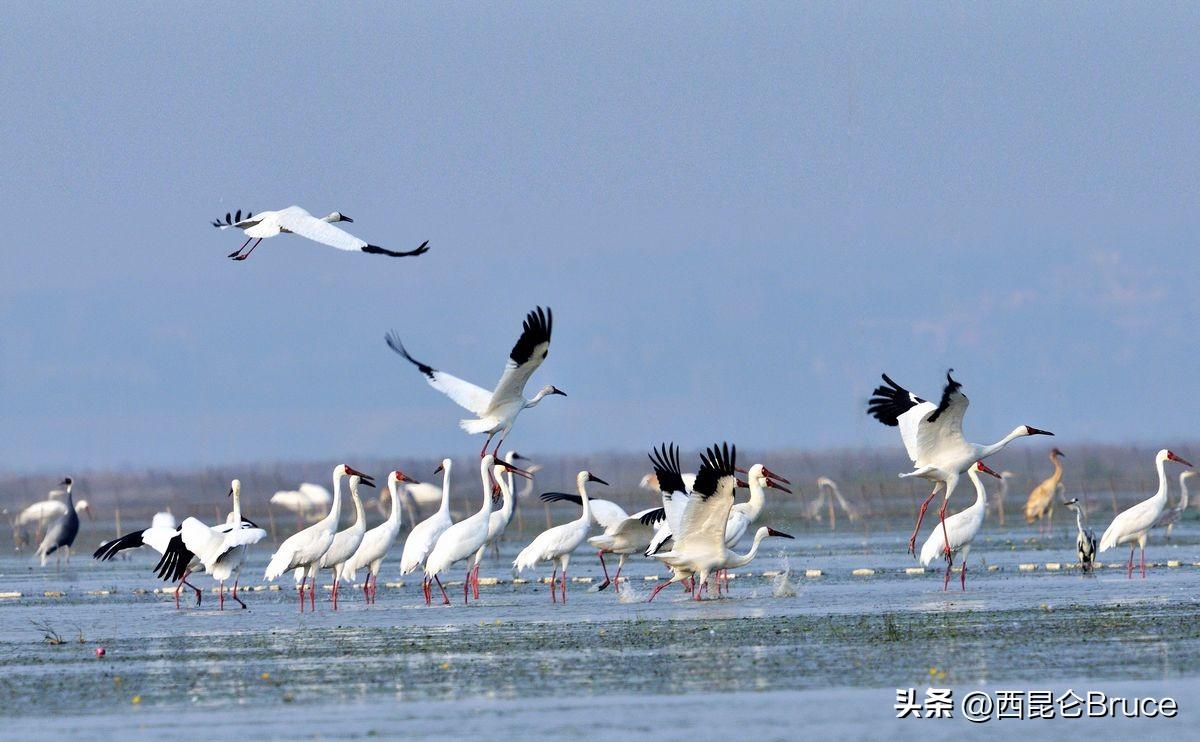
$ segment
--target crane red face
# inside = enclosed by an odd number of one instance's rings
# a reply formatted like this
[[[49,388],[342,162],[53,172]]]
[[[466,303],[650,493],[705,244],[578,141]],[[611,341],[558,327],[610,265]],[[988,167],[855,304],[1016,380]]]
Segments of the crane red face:
[[[1180,457],[1173,452],[1168,450],[1167,455],[1167,459],[1181,464],[1190,467],[1194,466],[1189,462]]]
[[[372,477],[361,472],[348,465],[343,464],[347,476],[358,476],[360,479],[362,484],[372,488],[376,486]]]
[[[990,468],[982,461],[976,461],[976,468],[981,472],[986,473],[994,477],[999,479],[1001,478],[1000,474],[999,474]]]
[[[398,482],[406,482],[416,484],[420,483],[418,481],[410,477],[401,471],[396,469],[393,474]]]

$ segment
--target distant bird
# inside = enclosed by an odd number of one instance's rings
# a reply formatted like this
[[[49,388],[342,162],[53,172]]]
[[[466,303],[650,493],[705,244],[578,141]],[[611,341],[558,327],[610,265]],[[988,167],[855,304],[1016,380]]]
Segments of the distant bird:
[[[478,418],[460,420],[460,428],[471,434],[488,434],[479,456],[484,455],[493,437],[499,432],[500,436],[493,455],[498,457],[500,448],[522,410],[536,406],[547,395],[567,395],[552,385],[545,386],[531,399],[526,400],[522,394],[530,377],[547,357],[552,333],[552,314],[549,308],[538,307],[533,311],[529,312],[523,324],[523,331],[510,353],[505,369],[494,391],[490,391],[418,361],[409,354],[396,334],[390,332],[385,338],[390,348],[416,366],[432,387],[445,394],[462,407],[475,414]]]
[[[367,574],[363,584],[364,598],[367,603],[374,603],[377,596],[377,579],[384,558],[398,536],[401,525],[401,504],[399,490],[401,483],[414,481],[398,469],[388,475],[388,490],[390,494],[390,509],[387,519],[381,524],[367,531],[354,555],[343,566],[342,574],[352,583],[356,578],[357,569],[367,569]]]
[[[1094,531],[1086,527],[1082,507],[1078,502],[1077,497],[1063,503],[1067,508],[1075,512],[1077,528],[1077,553],[1083,574],[1091,572],[1094,568],[1097,545],[1097,539]]]
[[[1196,474],[1195,470],[1188,469],[1180,473],[1179,480],[1181,492],[1179,502],[1174,507],[1167,507],[1155,522],[1152,528],[1166,528],[1166,538],[1169,539],[1174,525],[1180,520],[1187,509],[1189,496],[1187,480]]]
[[[328,489],[318,484],[310,483],[303,483],[295,490],[281,490],[273,494],[269,500],[270,504],[278,506],[295,513],[306,522],[314,522],[321,519],[327,511],[332,501],[332,497]]]
[[[333,484],[334,492],[329,514],[319,522],[302,530],[288,538],[281,544],[272,557],[263,576],[268,582],[298,567],[305,567],[304,580],[311,578],[310,603],[314,611],[317,563],[329,548],[335,535],[340,514],[342,477],[359,476],[363,482],[372,487],[374,483],[368,476],[344,464],[340,464],[333,470]],[[301,611],[303,612],[305,585],[303,581],[299,590]]]
[[[350,218],[336,211],[322,218],[317,218],[299,206],[291,206],[281,210],[259,212],[256,216],[249,211],[243,219],[240,209],[234,214],[227,213],[223,222],[218,218],[211,223],[218,229],[241,229],[247,236],[246,242],[236,251],[227,256],[236,261],[246,260],[262,240],[283,233],[293,233],[324,245],[347,251],[358,251],[395,257],[418,256],[428,251],[428,240],[412,251],[396,252],[372,245],[332,225],[333,222],[354,222]],[[258,238],[248,252],[241,253],[250,242]]]
[[[1009,480],[1015,477],[1014,473],[1007,470],[1000,471],[1001,482],[998,490],[992,499],[995,503],[995,508],[997,513],[999,524],[1002,527],[1005,523],[1005,501],[1009,488]]]
[[[962,423],[969,401],[961,391],[961,384],[951,377],[952,370],[946,374],[946,383],[939,403],[935,405],[902,388],[886,375],[882,376],[884,384],[875,388],[866,412],[885,425],[899,427],[902,440],[915,469],[900,477],[918,477],[935,482],[934,489],[921,505],[915,529],[909,541],[909,553],[915,553],[916,538],[927,507],[940,489],[945,493],[939,516],[944,525],[946,507],[961,475],[974,463],[998,452],[1019,437],[1054,434],[1022,424],[996,443],[983,445],[966,442],[962,432]]]
[[[150,528],[129,533],[103,543],[93,554],[93,558],[102,561],[109,561],[121,551],[148,546],[160,555],[165,555],[172,541],[181,532],[174,516],[168,512],[159,512],[153,516]],[[188,582],[185,575],[177,581],[175,592],[176,605],[178,609],[179,590],[185,585],[196,593],[197,607],[202,603],[202,594],[199,588]]]
[[[54,553],[61,549],[66,553],[66,562],[70,565],[70,550],[78,533],[79,527],[79,519],[73,498],[73,480],[67,476],[59,485],[65,488],[67,499],[65,511],[53,523],[48,529],[36,552],[40,559],[41,566],[45,566],[49,554]],[[56,558],[56,571],[58,570],[62,551]]]
[[[66,513],[68,506],[60,498],[65,497],[65,490],[55,489],[48,494],[48,499],[34,503],[23,509],[12,522],[15,545],[19,548],[29,540],[27,529],[32,528],[35,534],[32,540],[41,540],[46,526]],[[91,520],[95,520],[88,500],[80,499],[75,502],[74,509],[79,516],[85,515]]]
[[[400,567],[402,575],[406,575],[424,567],[427,558],[440,536],[452,523],[449,501],[452,460],[445,457],[433,474],[443,473],[442,497],[439,509],[428,518],[414,526],[405,541],[402,553]],[[426,606],[431,603],[431,585],[423,579],[422,584]]]
[[[609,483],[585,470],[578,473],[576,480],[582,510],[579,518],[570,522],[553,527],[541,533],[514,558],[513,566],[517,573],[535,567],[540,561],[551,561],[555,563],[550,585],[552,602],[558,602],[555,590],[555,579],[560,568],[562,572],[561,583],[562,601],[565,605],[567,598],[567,570],[571,553],[585,541],[592,521],[592,517],[586,485],[589,481],[605,485]]]
[[[736,475],[736,448],[724,444],[710,447],[702,458],[702,463],[671,550],[653,555],[673,570],[673,578],[658,585],[649,596],[650,601],[668,585],[694,577],[693,599],[699,600],[710,575],[747,564],[755,558],[762,540],[769,536],[793,537],[765,526],[758,529],[750,550],[745,554],[735,554],[726,545],[726,529],[733,504]]]
[[[366,522],[363,504],[358,491],[360,483],[364,483],[360,475],[353,475],[348,481],[351,497],[355,510],[355,520],[347,529],[336,532],[329,546],[317,563],[317,570],[328,569],[332,572],[332,590],[331,601],[334,612],[338,609],[338,596],[344,563],[354,555],[361,544],[366,532]],[[372,482],[367,482],[368,486],[373,486]]]
[[[247,547],[267,537],[266,531],[260,528],[239,527],[242,523],[240,499],[241,483],[239,479],[232,479],[229,494],[233,502],[233,510],[225,524],[211,528],[195,517],[186,518],[181,525],[180,534],[184,545],[200,562],[218,584],[219,609],[223,610],[226,581],[233,577],[234,583],[232,597],[244,610],[247,605],[236,595],[241,567],[245,560]]]
[[[430,583],[436,579],[446,604],[449,600],[438,578],[439,574],[449,570],[455,563],[469,559],[483,548],[487,542],[493,502],[493,480],[504,477],[506,470],[524,476],[525,472],[489,454],[481,459],[480,471],[483,494],[481,508],[474,514],[450,526],[439,536],[425,563],[425,582]],[[464,606],[467,602],[471,590],[474,564],[469,564],[463,585]]]
[[[1117,515],[1101,537],[1099,548],[1100,553],[1119,545],[1129,543],[1131,547],[1127,573],[1127,578],[1132,578],[1134,548],[1139,547],[1141,552],[1141,575],[1146,578],[1144,549],[1149,531],[1166,506],[1168,485],[1165,470],[1165,463],[1170,460],[1189,467],[1193,466],[1168,449],[1162,449],[1157,454],[1155,460],[1159,481],[1158,491],[1152,496]]]
[[[862,516],[843,496],[837,483],[829,477],[821,476],[816,481],[819,493],[818,498],[807,507],[806,516],[819,522],[823,519],[821,515],[823,510],[828,509],[831,530],[836,529],[836,516],[835,503],[852,522],[857,520]]]
[[[943,528],[935,526],[922,548],[920,554],[920,563],[927,567],[940,557],[944,558],[947,562],[943,590],[947,589],[955,555],[961,555],[960,578],[961,589],[965,591],[965,583],[967,568],[967,560],[971,544],[981,528],[984,520],[987,508],[987,495],[985,487],[979,477],[979,473],[986,473],[999,479],[1000,475],[979,461],[969,468],[967,473],[976,490],[976,500],[972,505],[946,519]]]
[[[1063,474],[1063,467],[1060,459],[1066,455],[1056,447],[1050,451],[1049,457],[1053,466],[1053,473],[1034,488],[1027,499],[1024,510],[1026,522],[1031,524],[1036,521],[1040,521],[1045,517],[1048,528],[1052,521],[1054,503],[1060,487]]]

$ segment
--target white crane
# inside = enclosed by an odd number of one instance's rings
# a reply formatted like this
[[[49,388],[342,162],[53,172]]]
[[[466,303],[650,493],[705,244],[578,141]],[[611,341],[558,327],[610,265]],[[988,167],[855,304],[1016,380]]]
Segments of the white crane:
[[[363,481],[360,476],[350,476],[349,483],[351,497],[355,510],[355,520],[350,527],[336,533],[328,548],[317,563],[317,570],[326,569],[331,570],[333,583],[331,599],[333,610],[337,611],[339,586],[341,580],[344,563],[353,556],[361,544],[366,532],[366,522],[363,504],[357,488]],[[373,486],[372,482],[367,482],[368,486]]]
[[[442,572],[449,570],[455,563],[469,558],[486,545],[493,508],[493,479],[499,480],[507,470],[524,477],[525,472],[489,454],[481,458],[480,471],[483,495],[481,508],[474,514],[450,526],[439,537],[425,564],[425,583],[428,584],[435,580],[442,592],[445,605],[450,603],[438,576]],[[474,565],[469,565],[463,585],[464,605],[468,602]]]
[[[117,553],[127,550],[147,546],[157,552],[160,556],[166,554],[172,539],[180,534],[180,529],[174,516],[169,512],[159,512],[153,516],[150,528],[129,533],[101,544],[93,554],[93,558],[102,561],[108,561],[115,557]],[[199,588],[187,581],[185,576],[177,582],[175,593],[176,607],[179,608],[179,591],[185,585],[196,593],[197,607],[202,603],[202,594]]]
[[[304,580],[311,578],[310,604],[315,611],[315,589],[317,564],[332,543],[339,519],[341,500],[341,479],[347,476],[358,476],[371,487],[375,483],[366,475],[344,464],[339,464],[333,471],[333,497],[329,514],[317,523],[294,534],[283,542],[272,557],[264,574],[264,578],[271,581],[291,570],[301,567],[305,568]],[[299,591],[301,612],[303,612],[305,584],[302,580]]]
[[[987,493],[978,473],[986,473],[999,479],[1000,475],[979,461],[968,469],[968,476],[975,487],[976,499],[971,506],[945,519],[944,528],[935,526],[920,551],[920,563],[924,566],[931,566],[935,560],[942,556],[947,562],[943,590],[947,590],[955,555],[961,555],[960,579],[961,589],[965,591],[965,583],[967,568],[967,560],[971,544],[982,526],[987,508]]]
[[[750,497],[747,502],[737,503],[732,506],[726,529],[726,545],[731,548],[736,546],[747,531],[760,517],[765,505],[765,489],[776,489],[792,495],[792,492],[783,484],[790,484],[789,480],[769,470],[765,465],[755,464],[747,471],[741,472],[746,474],[746,484],[750,491]]]
[[[635,530],[644,530],[648,536],[652,536],[651,527],[642,523],[641,519],[660,509],[650,508],[631,516],[619,505],[609,500],[589,497],[589,508],[592,520],[604,530],[604,534],[586,539],[588,543],[598,549],[598,555],[605,579],[595,590],[602,590],[619,578],[619,574],[627,555],[635,552],[629,551],[619,555],[619,563],[616,577],[610,579],[604,558],[605,552],[612,551],[603,544],[612,544],[611,537],[618,532],[630,533]],[[562,501],[582,505],[582,495],[556,492],[546,492],[540,498],[546,502]],[[649,544],[649,537],[641,548],[646,549]],[[619,585],[615,590],[619,592]]]
[[[820,476],[816,481],[819,494],[816,500],[808,506],[805,513],[806,517],[820,522],[822,518],[821,513],[823,509],[828,509],[831,530],[836,529],[836,515],[835,502],[851,521],[857,521],[861,516],[857,509],[852,506],[843,496],[837,482],[826,476]]]
[[[620,575],[628,555],[646,552],[655,534],[655,523],[664,518],[662,507],[656,507],[639,511],[605,527],[604,533],[587,539],[589,545],[597,549],[606,580],[596,587],[596,591],[602,591],[611,583],[614,587],[614,592],[620,592]],[[604,553],[617,554],[619,558],[617,569],[610,581],[604,560]]]
[[[678,533],[695,476],[691,474],[691,484],[687,483],[689,475],[682,473],[679,461],[679,451],[676,445],[665,443],[648,455],[655,470],[651,476],[649,487],[660,492],[662,503],[661,511],[653,511],[643,518],[643,522],[650,524],[657,522],[656,530],[645,552],[645,556],[652,556],[657,552],[668,547],[674,533]]]
[[[1193,470],[1189,469],[1180,473],[1179,478],[1180,490],[1181,490],[1179,502],[1175,506],[1166,508],[1151,528],[1166,528],[1166,539],[1170,538],[1173,527],[1182,517],[1188,506],[1189,494],[1187,480],[1197,473]]]
[[[1131,547],[1127,573],[1127,578],[1132,578],[1134,548],[1139,547],[1141,552],[1141,576],[1146,577],[1144,549],[1149,531],[1166,506],[1168,485],[1165,469],[1165,462],[1173,461],[1189,467],[1193,466],[1168,449],[1162,449],[1157,454],[1155,460],[1159,481],[1158,491],[1152,496],[1117,515],[1101,537],[1099,547],[1100,553],[1119,545],[1129,543]]]
[[[236,527],[242,523],[240,500],[241,482],[237,479],[232,479],[229,495],[233,502],[233,510],[226,522],[218,527],[210,527],[194,517],[186,518],[179,529],[183,544],[200,562],[218,584],[219,609],[223,610],[225,583],[230,577],[234,578],[233,598],[244,610],[247,605],[236,595],[241,566],[244,562],[247,547],[267,537],[266,531],[260,528]]]
[[[73,479],[67,476],[59,485],[65,487],[67,500],[64,511],[49,527],[36,552],[40,559],[41,566],[45,566],[48,556],[52,553],[58,552],[56,559],[56,573],[59,569],[61,554],[65,551],[67,564],[70,565],[70,551],[79,529],[79,518],[73,498]]]
[[[661,583],[652,591],[648,602],[669,585],[694,577],[693,598],[699,600],[709,576],[725,569],[743,566],[754,559],[763,539],[769,536],[793,537],[765,526],[758,529],[750,549],[746,554],[735,554],[726,545],[726,529],[733,504],[736,479],[736,447],[723,445],[710,447],[702,457],[702,462],[671,550],[653,555],[671,568],[674,574],[670,580]]]
[[[567,395],[552,385],[544,386],[531,400],[523,398],[524,389],[530,377],[547,357],[552,333],[552,314],[549,308],[538,307],[528,313],[523,325],[523,331],[511,351],[503,373],[493,392],[416,360],[408,353],[397,335],[390,332],[385,338],[391,349],[416,366],[432,387],[445,394],[462,407],[476,415],[475,419],[460,420],[460,428],[471,434],[488,434],[479,456],[484,454],[493,437],[499,432],[500,437],[493,455],[499,457],[499,449],[522,410],[536,406],[547,395]]]
[[[342,573],[352,583],[356,578],[357,570],[365,568],[367,572],[363,586],[365,602],[370,603],[376,602],[377,592],[377,577],[382,565],[383,560],[398,536],[400,530],[402,505],[399,492],[401,482],[415,482],[401,471],[396,470],[389,473],[387,486],[390,496],[390,509],[387,519],[381,524],[367,531],[354,555],[343,565]]]
[[[1080,560],[1081,572],[1085,574],[1091,572],[1094,568],[1098,541],[1093,530],[1086,527],[1082,507],[1078,502],[1077,497],[1063,503],[1067,508],[1075,512],[1077,527],[1077,555]]]
[[[259,212],[256,216],[249,211],[243,219],[241,209],[234,214],[227,213],[223,222],[218,218],[211,223],[220,230],[241,229],[247,237],[246,242],[236,251],[227,256],[236,261],[246,260],[262,240],[283,233],[293,233],[310,240],[345,251],[358,251],[395,257],[418,256],[428,251],[428,240],[412,251],[400,252],[388,250],[368,243],[333,225],[334,222],[354,222],[350,218],[336,211],[318,219],[301,207],[294,205],[281,210]],[[245,253],[241,253],[253,239],[259,240]]]
[[[439,509],[430,517],[414,526],[406,539],[401,556],[401,574],[406,575],[424,567],[427,558],[440,536],[452,523],[449,503],[452,462],[451,458],[444,458],[433,474],[443,473],[442,497]],[[422,585],[426,605],[431,604],[431,585],[423,578]]]
[[[1019,426],[996,443],[985,445],[968,443],[962,435],[962,422],[969,403],[968,399],[961,391],[961,385],[951,377],[952,370],[946,374],[947,382],[937,405],[920,398],[897,384],[885,374],[881,375],[885,384],[877,387],[869,401],[867,412],[883,424],[899,428],[903,442],[914,469],[900,477],[918,477],[935,482],[933,490],[921,506],[915,528],[909,542],[909,553],[915,553],[915,540],[928,505],[940,488],[945,494],[938,518],[944,523],[947,504],[962,474],[975,462],[997,453],[1019,437],[1054,434],[1026,425]]]
[[[474,599],[478,600],[478,573],[487,546],[497,545],[512,519],[515,507],[515,499],[513,474],[506,470],[504,475],[495,477],[495,481],[501,492],[501,506],[499,510],[493,510],[489,517],[487,538],[475,553],[472,564],[472,568],[468,573],[468,580],[472,586]],[[505,456],[505,462],[515,466],[515,460],[524,458],[514,451],[509,451]],[[532,475],[526,479],[532,483]],[[531,471],[525,470],[527,474],[533,475]]]
[[[322,517],[326,513],[332,501],[332,497],[328,489],[318,484],[305,482],[299,485],[296,490],[281,490],[274,493],[269,500],[270,504],[281,507],[294,513],[306,522],[314,522]]]
[[[583,543],[586,538],[592,519],[586,485],[589,481],[607,485],[605,481],[583,469],[577,476],[577,488],[580,498],[582,509],[580,517],[573,521],[550,528],[540,534],[514,558],[513,567],[518,573],[535,566],[542,561],[551,561],[555,563],[550,585],[552,602],[557,602],[557,596],[555,592],[555,578],[560,568],[562,572],[561,585],[562,601],[565,605],[567,598],[567,571],[571,553]]]

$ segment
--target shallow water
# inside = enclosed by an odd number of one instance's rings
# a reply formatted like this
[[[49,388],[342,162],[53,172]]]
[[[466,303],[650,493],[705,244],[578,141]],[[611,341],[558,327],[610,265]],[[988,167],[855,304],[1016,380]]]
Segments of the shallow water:
[[[1176,694],[1195,686],[1200,657],[1200,547],[1190,522],[1166,545],[1159,536],[1147,555],[1156,565],[1179,559],[1180,567],[1153,566],[1147,579],[1126,580],[1123,569],[1103,568],[1092,578],[1071,570],[1047,571],[1046,562],[1070,562],[1074,543],[1058,533],[1051,542],[1023,529],[982,537],[972,555],[967,592],[943,591],[941,574],[906,575],[905,534],[808,534],[794,541],[774,540],[746,575],[734,578],[728,598],[694,602],[674,586],[646,605],[654,567],[639,559],[627,565],[626,597],[573,582],[567,606],[551,604],[545,584],[512,584],[505,568],[518,545],[507,545],[501,562],[488,561],[482,573],[506,582],[481,588],[481,600],[464,608],[457,584],[448,586],[454,605],[424,607],[417,583],[390,589],[382,583],[398,579],[394,560],[386,566],[376,606],[363,606],[360,592],[347,589],[336,613],[320,594],[317,613],[299,614],[292,588],[243,592],[250,609],[216,610],[216,596],[207,593],[200,609],[188,595],[177,612],[169,595],[133,592],[155,586],[148,552],[105,565],[78,558],[59,575],[21,556],[0,558],[0,592],[18,591],[23,597],[0,600],[0,690],[11,734],[50,730],[71,734],[156,733],[195,718],[207,731],[253,718],[256,732],[266,736],[396,733],[433,736],[474,730],[501,738],[526,734],[531,727],[614,737],[643,732],[666,738],[729,737],[793,738],[800,729],[837,738],[875,735],[884,728],[915,737],[912,720],[894,720],[895,688],[932,684],[964,690],[975,687],[1134,688],[1142,695]],[[1190,722],[1186,697],[1181,718],[1088,725],[1092,737]],[[921,736],[969,733],[982,727],[923,719]],[[571,577],[600,578],[595,556],[579,552],[572,563]],[[253,552],[245,582],[257,586],[270,549]],[[1057,724],[1021,723],[1021,734],[1062,734]],[[49,646],[34,622],[50,625],[66,641]],[[858,567],[877,570],[872,576],[854,576]]]

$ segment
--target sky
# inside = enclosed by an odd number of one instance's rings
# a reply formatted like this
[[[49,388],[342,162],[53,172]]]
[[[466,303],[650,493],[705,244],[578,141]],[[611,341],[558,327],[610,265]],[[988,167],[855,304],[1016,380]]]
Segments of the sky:
[[[1058,444],[1196,438],[1200,123],[1200,7],[1181,4],[1089,3],[673,3],[241,4],[5,4],[0,10],[0,116],[4,166],[0,194],[8,219],[0,255],[0,470],[192,466],[347,455],[462,456],[482,444],[456,428],[463,413],[383,344],[393,328],[417,358],[490,388],[530,308],[548,304],[556,317],[551,355],[532,380],[567,391],[522,416],[509,442],[537,453],[642,450],[663,439],[694,448],[717,439],[770,450],[898,445],[896,433],[865,417],[864,404],[882,371],[922,395],[935,398],[950,366],[972,400],[967,438],[990,442],[1022,423],[1056,431]],[[242,239],[208,225],[224,212],[292,206],[353,216],[352,233],[390,249],[433,248],[415,260],[339,252],[284,235],[264,242],[245,263],[224,258]]]

